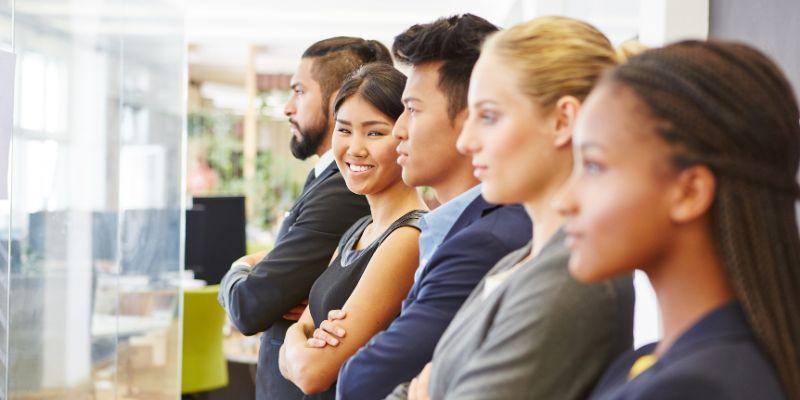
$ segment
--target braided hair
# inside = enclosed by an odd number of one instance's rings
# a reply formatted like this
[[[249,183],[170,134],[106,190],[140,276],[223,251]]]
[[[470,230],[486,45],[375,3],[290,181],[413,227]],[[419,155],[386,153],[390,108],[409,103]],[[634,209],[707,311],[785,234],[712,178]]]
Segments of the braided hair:
[[[777,66],[758,50],[743,44],[717,41],[685,41],[662,48],[648,51],[611,70],[604,80],[631,88],[650,110],[657,123],[658,134],[675,148],[673,163],[677,169],[704,164],[715,174],[717,189],[711,211],[715,239],[729,280],[760,345],[772,361],[790,398],[800,398],[800,254],[800,246],[795,207],[798,191],[796,178],[800,156],[800,118],[797,101],[787,80]]]

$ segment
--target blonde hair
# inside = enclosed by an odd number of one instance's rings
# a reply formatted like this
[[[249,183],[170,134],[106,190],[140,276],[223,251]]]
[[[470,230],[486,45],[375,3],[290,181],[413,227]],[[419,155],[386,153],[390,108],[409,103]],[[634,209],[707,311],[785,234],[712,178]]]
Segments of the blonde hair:
[[[581,21],[564,17],[551,16],[537,18],[491,35],[485,43],[484,49],[500,57],[517,75],[522,90],[539,106],[546,109],[553,106],[563,96],[573,96],[581,101],[585,99],[606,68],[614,66],[617,61],[615,51],[610,42],[601,32],[589,24]]]
[[[616,50],[617,56],[619,63],[624,63],[628,59],[645,51],[649,49],[648,47],[640,42],[636,39],[630,39],[625,41],[618,46]]]

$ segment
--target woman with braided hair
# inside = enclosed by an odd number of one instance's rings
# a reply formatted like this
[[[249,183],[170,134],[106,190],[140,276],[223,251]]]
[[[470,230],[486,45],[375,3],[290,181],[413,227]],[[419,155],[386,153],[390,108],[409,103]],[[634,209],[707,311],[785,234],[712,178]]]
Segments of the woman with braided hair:
[[[795,209],[798,187],[795,179],[800,159],[800,130],[798,104],[784,75],[766,56],[749,46],[734,43],[686,41],[644,53],[609,71],[590,95],[576,124],[573,146],[577,157],[573,175],[555,205],[566,218],[571,252],[569,271],[582,282],[597,282],[640,268],[649,275],[663,312],[663,340],[621,356],[606,373],[591,396],[595,399],[800,399],[800,245]]]

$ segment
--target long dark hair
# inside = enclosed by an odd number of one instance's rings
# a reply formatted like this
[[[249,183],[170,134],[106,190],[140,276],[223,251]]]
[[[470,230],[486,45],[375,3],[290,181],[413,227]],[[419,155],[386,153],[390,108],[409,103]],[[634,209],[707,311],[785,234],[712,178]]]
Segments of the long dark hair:
[[[345,80],[334,101],[334,114],[336,114],[345,101],[357,93],[379,111],[394,121],[401,115],[404,109],[402,101],[402,94],[406,81],[405,75],[387,63],[370,63],[361,67]]]
[[[658,134],[675,148],[674,164],[677,169],[702,164],[713,171],[718,184],[711,212],[716,243],[730,282],[760,345],[771,359],[790,398],[800,398],[800,245],[795,206],[798,190],[796,177],[800,160],[800,118],[797,101],[785,76],[773,62],[756,49],[740,43],[685,41],[659,49],[647,51],[611,71],[606,80],[631,88],[648,107],[658,122]]]

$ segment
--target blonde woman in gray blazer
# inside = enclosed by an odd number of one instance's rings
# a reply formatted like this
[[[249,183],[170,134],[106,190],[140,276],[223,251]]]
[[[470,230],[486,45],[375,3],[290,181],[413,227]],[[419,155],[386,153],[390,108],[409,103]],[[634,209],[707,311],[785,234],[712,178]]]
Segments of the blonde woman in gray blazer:
[[[481,282],[459,311],[439,342],[432,361],[408,387],[400,387],[389,397],[416,399],[584,399],[589,393],[603,372],[617,355],[631,348],[634,294],[631,275],[601,284],[589,285],[577,282],[568,274],[569,252],[563,229],[563,218],[550,204],[571,174],[573,162],[571,146],[572,130],[582,102],[606,68],[615,64],[615,52],[606,37],[587,23],[560,17],[544,17],[518,25],[489,37],[473,71],[469,91],[469,116],[458,142],[461,151],[472,156],[476,176],[483,182],[482,191],[487,201],[500,204],[523,203],[533,223],[533,240],[528,246],[512,253],[498,263]],[[592,173],[592,166],[586,166],[581,173]]]

